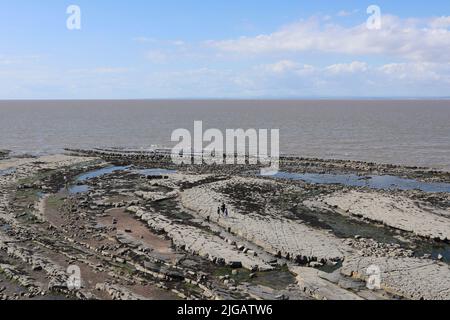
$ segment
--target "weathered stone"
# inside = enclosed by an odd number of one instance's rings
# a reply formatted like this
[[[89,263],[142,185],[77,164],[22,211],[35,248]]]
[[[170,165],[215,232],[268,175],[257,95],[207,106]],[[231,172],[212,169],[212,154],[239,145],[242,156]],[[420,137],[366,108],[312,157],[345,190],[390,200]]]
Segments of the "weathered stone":
[[[422,299],[433,300],[435,299],[450,300],[450,269],[449,265],[429,260],[414,258],[365,257],[352,256],[345,259],[342,269],[342,273],[348,276],[352,276],[359,279],[366,280],[373,274],[369,269],[370,266],[375,270],[379,270],[381,283],[382,288],[387,291],[409,299]]]
[[[323,205],[339,208],[338,212],[345,215],[350,215],[367,219],[374,222],[382,223],[391,227],[413,233],[420,236],[433,239],[446,240],[450,240],[450,210],[433,209],[402,196],[385,195],[374,192],[364,192],[353,191],[344,193],[341,192],[321,198],[317,201],[308,201],[304,203],[313,208],[322,207]]]
[[[136,215],[141,217],[142,220],[146,221],[150,228],[159,231],[163,231],[170,238],[176,246],[181,247],[188,251],[206,258],[219,264],[222,264],[221,261],[225,264],[238,268],[242,266],[250,270],[255,266],[261,270],[271,270],[274,268],[257,257],[247,255],[242,252],[236,250],[235,246],[231,245],[219,237],[208,233],[200,229],[187,225],[175,224],[168,218],[158,214],[150,213],[144,213],[141,209],[134,207],[129,207],[128,211],[137,213]]]
[[[289,269],[297,275],[297,281],[300,288],[315,298],[321,300],[362,300],[361,297],[351,292],[340,287],[335,284],[324,279],[319,276],[319,271],[315,269],[310,268],[298,267],[292,267]]]
[[[258,245],[274,255],[280,254],[293,260],[301,262],[316,261],[328,261],[343,260],[346,251],[350,249],[341,240],[326,232],[314,229],[299,221],[286,219],[280,216],[272,215],[266,212],[263,216],[257,213],[243,214],[229,204],[230,217],[216,220],[215,223],[224,228],[229,229],[234,233],[243,238]],[[222,202],[231,203],[224,196],[214,191],[232,183],[262,183],[257,179],[248,179],[234,178],[230,181],[220,182],[186,190],[181,195],[183,205],[197,213],[200,217],[213,216],[215,212]]]

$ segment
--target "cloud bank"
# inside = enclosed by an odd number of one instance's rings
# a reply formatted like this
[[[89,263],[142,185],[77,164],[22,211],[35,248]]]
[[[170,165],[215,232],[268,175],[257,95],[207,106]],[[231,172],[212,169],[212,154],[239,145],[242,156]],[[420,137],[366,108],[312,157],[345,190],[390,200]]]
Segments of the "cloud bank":
[[[425,19],[403,19],[390,15],[382,15],[382,26],[380,30],[374,30],[368,29],[366,23],[361,24],[354,27],[344,27],[337,24],[329,23],[324,24],[322,19],[315,17],[286,26],[275,32],[268,34],[262,34],[255,37],[243,37],[236,39],[212,41],[208,41],[207,45],[222,51],[243,54],[255,54],[305,52],[315,52],[335,54],[358,55],[383,55],[417,61],[423,61],[444,62],[448,61],[448,53],[450,49],[450,17],[444,17]]]

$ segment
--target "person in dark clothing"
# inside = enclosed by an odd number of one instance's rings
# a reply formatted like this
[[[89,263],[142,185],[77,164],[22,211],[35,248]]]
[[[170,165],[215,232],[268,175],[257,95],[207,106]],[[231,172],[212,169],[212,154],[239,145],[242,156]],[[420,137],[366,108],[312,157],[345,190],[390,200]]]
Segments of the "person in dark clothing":
[[[226,209],[226,206],[224,202],[221,207],[221,211],[223,215],[224,214]]]

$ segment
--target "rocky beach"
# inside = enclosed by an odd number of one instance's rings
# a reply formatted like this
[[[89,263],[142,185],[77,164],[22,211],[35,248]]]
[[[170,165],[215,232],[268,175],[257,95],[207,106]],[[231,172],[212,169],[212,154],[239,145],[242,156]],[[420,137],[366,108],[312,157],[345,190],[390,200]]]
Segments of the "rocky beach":
[[[280,173],[272,177],[260,176],[259,165],[175,165],[167,155],[149,152],[115,149],[76,150],[58,155],[16,158],[7,151],[0,151],[0,300],[59,299],[154,300],[165,299],[208,300],[362,300],[404,299],[449,300],[450,294],[450,173],[424,168],[340,160],[281,157]],[[228,216],[217,210],[224,204],[227,208]]]

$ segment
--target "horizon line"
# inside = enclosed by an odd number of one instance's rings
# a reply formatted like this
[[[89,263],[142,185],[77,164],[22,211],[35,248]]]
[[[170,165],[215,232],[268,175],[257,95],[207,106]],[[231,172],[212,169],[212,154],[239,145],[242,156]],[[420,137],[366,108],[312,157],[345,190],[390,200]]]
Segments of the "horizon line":
[[[240,97],[232,98],[45,98],[3,99],[0,98],[0,102],[16,102],[25,101],[30,102],[37,101],[375,101],[380,100],[403,101],[441,101],[450,100],[450,96],[446,97],[442,97],[310,97],[288,98],[238,98]]]

